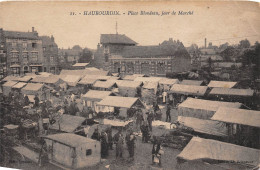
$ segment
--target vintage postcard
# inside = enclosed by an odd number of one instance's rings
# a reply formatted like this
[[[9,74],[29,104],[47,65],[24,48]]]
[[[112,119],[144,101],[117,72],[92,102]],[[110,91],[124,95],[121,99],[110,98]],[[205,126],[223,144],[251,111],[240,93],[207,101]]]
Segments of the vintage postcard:
[[[220,2],[202,1],[190,1],[186,2],[174,1],[8,1],[0,3],[0,167],[29,170],[79,169],[118,170],[128,169],[135,170],[148,170],[152,169],[177,170],[227,170],[231,169],[256,170],[260,169],[260,10],[260,2],[224,1]]]

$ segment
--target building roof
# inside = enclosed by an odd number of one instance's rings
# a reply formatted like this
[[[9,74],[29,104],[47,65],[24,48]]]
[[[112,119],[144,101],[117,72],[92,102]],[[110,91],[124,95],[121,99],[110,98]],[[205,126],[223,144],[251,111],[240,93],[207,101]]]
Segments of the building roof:
[[[70,133],[60,133],[58,134],[54,134],[46,136],[44,138],[56,141],[63,144],[73,147],[77,147],[78,146],[90,143],[95,143],[98,141],[88,138],[78,135]]]
[[[44,85],[39,83],[29,83],[22,89],[24,90],[33,91],[37,91],[41,89]]]
[[[189,85],[179,84],[175,84],[171,87],[170,91],[173,93],[188,95],[193,95],[204,96],[208,88],[207,86],[203,86]]]
[[[50,130],[51,129],[59,130],[59,127],[61,131],[70,133],[75,131],[75,129],[79,127],[86,119],[86,118],[78,116],[74,116],[66,114],[62,114],[60,118],[58,118],[54,124],[50,126]]]
[[[125,35],[123,34],[101,34],[100,41],[101,44],[123,44],[132,45],[136,45],[137,43]]]
[[[177,107],[182,107],[196,109],[211,111],[217,111],[219,107],[226,107],[235,108],[239,108],[241,107],[241,103],[235,102],[224,102],[208,100],[198,99],[188,97],[190,98],[187,99]]]
[[[96,81],[93,86],[93,87],[100,88],[110,88],[114,86],[116,84],[115,81]]]
[[[13,81],[8,81],[2,85],[5,87],[11,87],[18,83],[19,82]]]
[[[27,83],[23,82],[19,82],[13,86],[11,87],[14,88],[20,89],[24,87]]]
[[[222,81],[210,81],[210,84],[209,82],[208,87],[217,87],[230,88],[234,87],[237,83],[238,82],[234,82]]]
[[[77,63],[72,66],[74,67],[85,67],[90,63]]]
[[[210,93],[208,94],[213,95],[223,95],[238,96],[253,96],[254,92],[253,90],[249,89],[242,89],[226,88],[216,88],[218,87],[214,88],[210,91]]]
[[[159,79],[159,84],[167,85],[171,85],[179,83],[179,80],[178,79],[174,79],[164,78],[160,80]]]
[[[85,94],[83,96],[84,98],[92,100],[97,100],[99,101],[105,98],[106,97],[112,95],[110,94],[114,94],[110,91],[102,91],[94,90],[90,90]]]
[[[214,120],[215,120],[228,123],[233,123],[245,125],[252,126],[260,128],[260,111],[249,110],[241,109],[234,108],[220,107],[211,119]]]
[[[196,80],[182,80],[179,84],[189,85],[193,85],[200,86],[203,82],[204,81]]]
[[[168,57],[176,55],[174,54],[179,50],[176,48],[170,48],[167,46],[162,46],[156,45],[158,46],[125,46],[120,53],[121,56],[124,57],[128,58],[133,57],[139,57],[143,58],[148,57],[148,58],[155,57]]]
[[[138,105],[143,106],[142,102],[137,98],[131,97],[112,96],[108,96],[102,100],[98,103],[97,104],[99,105],[115,107],[128,108],[130,108],[134,106],[134,105]]]
[[[52,45],[57,47],[57,45],[54,40],[53,36],[49,37],[51,36],[40,36],[40,38],[42,41],[42,46],[45,47]]]
[[[178,116],[178,120],[177,120],[180,124],[191,128],[195,131],[201,133],[218,136],[227,136],[227,129],[225,124],[217,121],[207,120],[190,117],[188,117]]]
[[[218,141],[209,139],[205,139],[196,137],[193,137],[186,147],[183,150],[177,157],[181,158],[182,159],[190,161],[195,160],[207,160],[226,161],[230,161],[230,163],[234,163],[235,162],[246,165],[253,166],[258,166],[259,164],[260,150],[256,149],[249,148],[242,146],[232,144]]]
[[[10,31],[4,31],[4,36],[7,38],[22,39],[31,39],[36,40],[40,38],[34,33],[36,32],[26,32]]]

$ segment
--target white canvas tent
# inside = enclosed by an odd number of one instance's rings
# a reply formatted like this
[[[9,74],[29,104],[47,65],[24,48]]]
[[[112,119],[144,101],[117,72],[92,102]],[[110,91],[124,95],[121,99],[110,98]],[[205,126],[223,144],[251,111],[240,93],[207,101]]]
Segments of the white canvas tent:
[[[114,86],[115,88],[116,86],[116,85],[115,81],[96,81],[93,86],[94,89],[99,90],[112,90]]]
[[[86,105],[89,107],[91,107],[94,111],[98,111],[96,105],[96,103],[100,101],[106,97],[111,95],[114,94],[110,91],[103,91],[93,90],[89,90],[87,93],[82,96],[82,99],[86,101]]]
[[[135,97],[137,93],[137,88],[141,88],[142,83],[143,84],[142,82],[134,81],[119,80],[117,81],[116,82],[116,83],[118,87],[119,93],[121,96],[125,96],[126,95],[130,97]]]
[[[51,149],[48,151],[52,153],[48,155],[49,157],[50,163],[57,165],[57,164],[61,166],[65,169],[74,169],[83,168],[96,165],[97,164],[101,161],[101,156],[100,154],[101,150],[101,146],[99,141],[93,140],[88,138],[73,134],[69,133],[61,133],[59,134],[55,134],[44,137],[45,140],[47,145],[48,146],[46,147]]]
[[[228,143],[218,141],[214,140],[200,138],[196,137],[193,137],[192,139],[179,155],[177,157],[181,159],[189,161],[196,160],[204,160],[223,161],[233,163],[243,164],[252,167],[258,166],[260,162],[259,157],[260,159],[260,150],[245,147]]]
[[[7,82],[3,84],[3,94],[7,96],[11,91],[13,86],[19,82],[13,81],[7,81]]]
[[[177,79],[161,78],[163,79],[159,80],[160,89],[161,88],[162,88],[167,91],[171,89],[170,88],[175,84],[178,84],[179,82],[179,80]]]
[[[43,85],[45,84],[35,83],[28,83],[26,86],[21,89],[21,91],[23,94],[30,95],[34,95],[38,94],[39,99],[41,100],[45,100],[50,98],[50,87],[48,86]]]
[[[191,117],[203,119],[209,119],[212,117],[219,107],[225,107],[236,108],[240,108],[242,104],[237,102],[224,102],[208,100],[199,99],[191,98],[187,98],[187,100],[186,100],[178,106],[178,112],[179,116]]]
[[[170,92],[177,94],[190,95],[200,96],[204,96],[208,88],[207,86],[202,86],[188,85],[178,84],[174,84],[170,90]]]
[[[234,108],[220,107],[211,119],[223,122],[235,124],[240,124],[249,126],[256,127],[260,128],[260,111],[249,110],[241,109]]]
[[[248,97],[253,96],[254,92],[253,90],[249,89],[243,89],[227,88],[214,88],[210,91],[209,95],[227,96],[241,96]]]
[[[69,86],[74,86],[72,87],[76,86],[79,81],[80,81],[81,77],[82,76],[72,75],[68,75],[62,78],[61,76],[61,78],[62,80],[66,82]]]
[[[238,82],[234,82],[222,81],[210,81],[210,84],[209,82],[208,87],[212,87],[210,88],[215,87],[230,88],[234,87],[237,83]]]
[[[13,86],[11,87],[14,89],[20,89],[27,85],[27,83],[23,82],[19,82]]]

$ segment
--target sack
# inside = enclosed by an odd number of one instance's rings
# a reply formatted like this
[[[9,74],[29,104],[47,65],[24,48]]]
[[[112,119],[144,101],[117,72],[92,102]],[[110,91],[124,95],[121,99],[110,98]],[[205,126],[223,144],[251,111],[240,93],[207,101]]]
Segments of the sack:
[[[155,156],[154,159],[154,163],[159,163],[159,158]]]
[[[158,154],[163,155],[164,153],[164,152],[161,148],[158,153]]]

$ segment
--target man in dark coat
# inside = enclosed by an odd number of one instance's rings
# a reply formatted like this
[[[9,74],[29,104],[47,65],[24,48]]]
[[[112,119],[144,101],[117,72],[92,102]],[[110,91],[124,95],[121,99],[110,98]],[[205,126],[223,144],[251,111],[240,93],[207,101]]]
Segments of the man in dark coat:
[[[147,124],[148,123],[143,123],[141,126],[142,138],[142,142],[147,143],[149,139],[149,128]]]
[[[134,135],[132,130],[130,130],[128,134],[126,136],[126,141],[129,154],[130,159],[131,158],[134,158],[134,152],[135,142],[136,138],[135,135]]]
[[[98,131],[98,129],[95,129],[91,137],[91,139],[93,139],[99,141],[100,139],[100,135]]]
[[[116,158],[121,157],[122,157],[123,153],[123,149],[124,139],[121,128],[115,135],[114,134],[113,140],[116,145]]]
[[[40,101],[37,94],[36,94],[34,98],[35,104],[34,106],[37,107],[39,107],[39,101]]]
[[[167,104],[166,107],[166,122],[168,122],[168,119],[170,123],[171,121],[171,115],[170,114],[171,108],[169,104]]]
[[[151,111],[148,115],[147,118],[149,129],[151,132],[152,130],[152,122],[154,119],[154,114],[152,110]]]
[[[102,131],[100,140],[101,144],[101,158],[106,158],[108,155],[108,140],[106,132],[103,132]]]
[[[24,105],[27,106],[31,103],[30,102],[29,99],[27,95],[25,95],[24,100]]]

